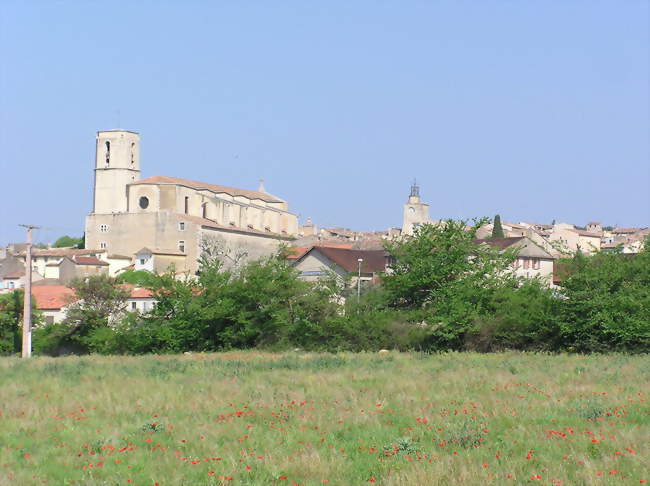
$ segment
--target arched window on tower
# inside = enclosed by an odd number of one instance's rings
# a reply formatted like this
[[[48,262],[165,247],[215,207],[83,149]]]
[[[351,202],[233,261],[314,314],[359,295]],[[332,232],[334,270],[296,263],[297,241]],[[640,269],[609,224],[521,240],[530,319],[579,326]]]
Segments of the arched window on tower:
[[[133,141],[131,144],[131,165],[135,164],[134,163],[134,160],[135,144]]]
[[[106,149],[105,158],[105,162],[106,166],[109,166],[110,164],[110,141],[106,141],[105,144]]]

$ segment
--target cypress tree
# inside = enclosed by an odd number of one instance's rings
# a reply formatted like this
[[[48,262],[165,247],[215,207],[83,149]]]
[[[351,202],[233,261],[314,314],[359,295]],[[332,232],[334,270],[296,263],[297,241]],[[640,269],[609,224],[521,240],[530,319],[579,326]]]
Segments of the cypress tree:
[[[501,223],[500,215],[497,214],[494,218],[492,236],[492,238],[503,238],[504,234],[503,229]]]

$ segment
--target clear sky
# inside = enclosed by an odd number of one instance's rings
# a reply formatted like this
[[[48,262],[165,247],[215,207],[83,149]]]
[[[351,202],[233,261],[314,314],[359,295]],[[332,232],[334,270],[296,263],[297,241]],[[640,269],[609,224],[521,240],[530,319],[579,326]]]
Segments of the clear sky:
[[[310,215],[318,226],[343,226],[358,230],[378,230],[401,225],[402,208],[414,177],[434,219],[501,215],[505,221],[570,222],[581,225],[592,220],[620,226],[650,226],[650,105],[649,2],[645,0],[587,1],[239,1],[0,1],[0,10],[0,244],[25,239],[19,222],[43,225],[35,240],[48,242],[63,234],[82,235],[84,218],[91,208],[95,131],[119,127],[140,132],[142,176],[167,175],[255,190],[262,176],[268,191],[287,200],[303,222]]]

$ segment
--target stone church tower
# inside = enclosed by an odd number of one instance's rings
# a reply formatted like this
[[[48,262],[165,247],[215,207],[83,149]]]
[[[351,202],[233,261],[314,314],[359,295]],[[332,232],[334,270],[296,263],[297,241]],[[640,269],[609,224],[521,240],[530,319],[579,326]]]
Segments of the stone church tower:
[[[96,138],[96,156],[95,169],[93,213],[102,214],[120,213],[128,211],[127,185],[140,180],[140,164],[139,151],[140,139],[138,133],[124,130],[98,131]]]
[[[429,205],[420,201],[419,187],[415,181],[411,187],[410,195],[407,202],[404,206],[402,231],[402,235],[413,235],[416,227],[422,224],[429,223]]]

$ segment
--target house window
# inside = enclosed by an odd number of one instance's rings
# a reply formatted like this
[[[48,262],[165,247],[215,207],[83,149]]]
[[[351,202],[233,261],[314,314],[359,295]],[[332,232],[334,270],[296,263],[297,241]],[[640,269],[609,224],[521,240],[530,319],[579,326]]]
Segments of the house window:
[[[107,243],[105,242],[101,242],[100,245],[100,249],[106,249],[107,247]]]
[[[136,310],[137,306],[136,302],[132,302],[131,304],[131,308],[132,310]]]
[[[186,196],[184,199],[184,213],[187,214],[188,214],[189,206],[189,197]]]
[[[525,269],[529,269],[530,267],[530,260],[527,258],[523,258],[523,268]]]
[[[179,231],[185,231],[185,222],[179,222],[179,223],[178,227]]]
[[[145,258],[141,258],[140,260],[140,264],[143,265],[145,265],[146,260]]]
[[[533,258],[532,261],[532,268],[535,269],[540,269],[540,259],[538,258]]]
[[[54,324],[54,316],[46,316],[46,324]]]
[[[207,219],[207,203],[203,203],[202,206],[202,217],[205,219]]]
[[[178,243],[178,247],[179,251],[184,252],[185,252],[185,242],[184,240],[180,240]]]
[[[149,200],[147,197],[143,196],[139,198],[139,204],[140,208],[145,209],[147,208],[149,204]]]
[[[100,228],[100,232],[107,233],[109,229],[109,226],[106,224],[101,224],[99,230]]]
[[[12,281],[9,282],[9,287],[10,289],[14,289],[15,287],[15,283]]]

